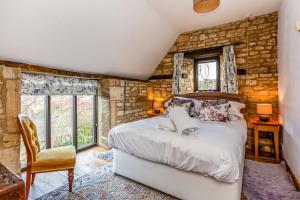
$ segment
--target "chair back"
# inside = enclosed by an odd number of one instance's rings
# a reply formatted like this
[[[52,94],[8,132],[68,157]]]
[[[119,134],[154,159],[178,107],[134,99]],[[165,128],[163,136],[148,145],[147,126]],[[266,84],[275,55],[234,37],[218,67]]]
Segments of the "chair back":
[[[27,165],[29,165],[33,163],[37,160],[37,156],[40,151],[40,145],[39,141],[36,127],[34,123],[28,116],[21,114],[19,114],[18,117],[18,122],[23,141],[26,149],[27,155]]]

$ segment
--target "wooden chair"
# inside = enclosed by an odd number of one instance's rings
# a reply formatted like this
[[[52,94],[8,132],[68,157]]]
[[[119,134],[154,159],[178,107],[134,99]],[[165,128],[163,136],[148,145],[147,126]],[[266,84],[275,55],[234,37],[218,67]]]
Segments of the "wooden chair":
[[[18,119],[20,130],[27,153],[27,161],[26,184],[26,199],[28,199],[31,184],[35,183],[34,182],[35,176],[37,173],[41,173],[57,171],[62,171],[67,170],[68,172],[69,192],[72,192],[72,188],[74,176],[74,169],[76,157],[76,152],[74,146],[67,146],[56,148],[41,150],[37,132],[36,127],[34,123],[30,118],[25,115],[19,114]]]

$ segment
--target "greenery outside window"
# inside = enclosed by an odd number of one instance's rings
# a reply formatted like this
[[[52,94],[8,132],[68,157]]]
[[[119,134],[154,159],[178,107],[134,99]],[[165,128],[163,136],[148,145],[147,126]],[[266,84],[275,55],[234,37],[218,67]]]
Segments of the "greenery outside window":
[[[220,59],[219,57],[216,57],[212,58],[208,58],[195,60],[194,77],[195,91],[220,91]]]
[[[35,123],[37,127],[38,136],[41,144],[41,149],[46,149],[69,145],[74,145],[78,151],[94,146],[96,143],[97,128],[96,127],[97,99],[96,95],[50,95],[52,96],[44,95],[21,95],[21,112],[29,116]],[[22,167],[26,167],[26,151],[22,142],[21,147],[21,161]]]

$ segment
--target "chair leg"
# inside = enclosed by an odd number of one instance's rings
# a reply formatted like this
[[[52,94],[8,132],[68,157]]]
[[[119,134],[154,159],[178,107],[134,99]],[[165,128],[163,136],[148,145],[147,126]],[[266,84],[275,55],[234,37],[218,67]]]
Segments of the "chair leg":
[[[68,172],[68,176],[69,188],[69,192],[72,192],[72,189],[74,177],[74,169],[69,169]]]
[[[37,174],[33,173],[32,176],[31,180],[32,179],[31,181],[31,185],[33,185],[35,179],[35,175]]]
[[[26,200],[28,200],[29,194],[31,183],[31,175],[30,170],[27,169],[26,176]]]

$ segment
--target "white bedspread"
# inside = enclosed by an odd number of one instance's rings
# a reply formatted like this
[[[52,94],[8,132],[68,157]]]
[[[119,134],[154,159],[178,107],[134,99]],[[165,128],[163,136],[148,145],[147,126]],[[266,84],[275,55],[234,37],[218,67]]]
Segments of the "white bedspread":
[[[157,127],[155,118],[150,118],[121,125],[113,128],[109,133],[109,144],[110,146],[141,158],[166,164],[182,170],[197,172],[205,175],[214,177],[219,181],[231,183],[237,181],[239,177],[239,166],[242,160],[243,154],[243,150],[247,136],[247,128],[245,120],[225,122],[205,122],[194,119],[198,125],[199,129],[196,135],[184,136],[171,132],[160,130],[155,127]]]

